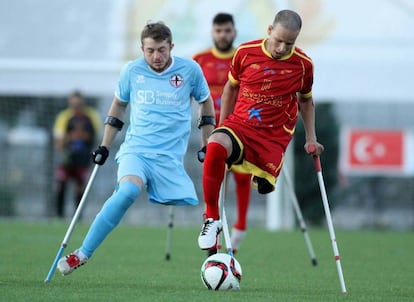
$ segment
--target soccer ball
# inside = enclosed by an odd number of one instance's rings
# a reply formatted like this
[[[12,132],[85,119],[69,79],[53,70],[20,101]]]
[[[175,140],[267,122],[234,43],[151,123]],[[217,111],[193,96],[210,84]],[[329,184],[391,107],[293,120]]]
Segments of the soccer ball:
[[[204,285],[210,290],[240,290],[240,283],[242,275],[242,270],[240,265],[237,260],[233,257],[227,254],[223,253],[218,253],[208,257],[202,265],[201,270],[201,278]]]

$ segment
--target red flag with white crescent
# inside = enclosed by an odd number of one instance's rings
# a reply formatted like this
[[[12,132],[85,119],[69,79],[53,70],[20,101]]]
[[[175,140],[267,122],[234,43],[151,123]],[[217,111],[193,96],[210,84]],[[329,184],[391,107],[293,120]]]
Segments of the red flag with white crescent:
[[[369,172],[384,173],[403,171],[404,165],[404,151],[405,135],[404,131],[398,130],[370,130],[352,129],[346,132],[343,138],[345,141],[345,152],[340,160],[344,161],[345,172],[359,172],[363,174]]]

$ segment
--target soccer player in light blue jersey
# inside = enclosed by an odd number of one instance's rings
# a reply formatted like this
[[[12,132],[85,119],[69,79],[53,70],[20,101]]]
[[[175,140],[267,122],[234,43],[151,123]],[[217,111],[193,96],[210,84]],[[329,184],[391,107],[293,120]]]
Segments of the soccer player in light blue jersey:
[[[118,166],[117,179],[118,183],[114,191],[95,218],[80,248],[59,260],[57,267],[63,275],[69,274],[88,261],[95,251],[107,236],[118,224],[128,209],[145,189],[151,202],[167,205],[197,205],[198,201],[194,185],[184,168],[183,161],[188,144],[191,127],[191,99],[199,104],[199,113],[198,126],[201,130],[201,146],[205,146],[209,135],[215,126],[214,107],[207,83],[198,64],[192,60],[170,55],[174,46],[170,29],[163,22],[147,23],[141,34],[141,48],[144,56],[128,63],[121,72],[114,98],[106,119],[102,144],[92,153],[94,164],[103,165],[108,157],[111,145],[118,131],[122,129],[124,122],[122,121],[128,104],[130,105],[130,124],[126,133],[125,139],[116,155]]]

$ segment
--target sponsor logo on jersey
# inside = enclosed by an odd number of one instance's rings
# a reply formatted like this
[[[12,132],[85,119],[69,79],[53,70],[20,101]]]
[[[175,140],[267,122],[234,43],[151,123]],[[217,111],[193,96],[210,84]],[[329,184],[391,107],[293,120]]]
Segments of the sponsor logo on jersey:
[[[144,75],[140,74],[138,75],[137,76],[135,82],[138,83],[143,83],[145,82],[145,78]]]

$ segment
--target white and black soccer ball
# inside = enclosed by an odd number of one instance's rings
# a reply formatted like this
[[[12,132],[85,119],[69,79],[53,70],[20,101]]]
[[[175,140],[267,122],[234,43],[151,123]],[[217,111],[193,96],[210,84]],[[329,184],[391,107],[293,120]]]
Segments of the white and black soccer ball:
[[[210,290],[240,290],[240,283],[242,276],[242,269],[238,261],[233,257],[227,254],[223,253],[218,253],[208,257],[202,265],[201,270],[201,278],[204,285]]]

